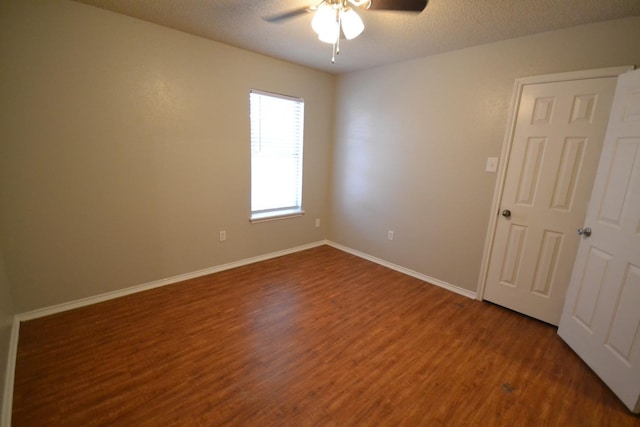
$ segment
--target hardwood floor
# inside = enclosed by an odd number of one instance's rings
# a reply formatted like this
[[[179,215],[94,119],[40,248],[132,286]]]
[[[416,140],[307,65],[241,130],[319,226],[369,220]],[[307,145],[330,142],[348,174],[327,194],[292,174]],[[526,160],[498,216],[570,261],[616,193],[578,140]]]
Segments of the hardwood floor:
[[[213,426],[217,425],[260,426],[546,426],[640,426],[640,418],[629,413],[610,391],[557,336],[555,328],[488,303],[474,301],[324,245],[314,249],[140,293],[21,324],[15,379],[13,426]]]

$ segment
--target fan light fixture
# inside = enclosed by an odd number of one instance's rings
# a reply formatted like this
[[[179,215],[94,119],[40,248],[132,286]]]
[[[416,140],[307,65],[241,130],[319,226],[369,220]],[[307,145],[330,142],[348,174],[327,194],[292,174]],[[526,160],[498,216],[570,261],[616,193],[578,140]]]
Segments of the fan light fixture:
[[[347,3],[351,3],[356,6],[361,6],[371,2],[368,0],[361,1],[351,0],[340,0],[336,1],[326,0],[317,6],[311,25],[313,30],[317,33],[320,41],[333,45],[333,50],[332,63],[335,63],[335,55],[339,54],[340,29],[348,41],[354,39],[364,31],[364,23],[360,17]]]
[[[302,7],[282,13],[262,18],[269,22],[278,23],[288,19],[303,15],[309,12],[313,14],[311,25],[321,41],[333,45],[332,63],[335,63],[335,57],[340,51],[340,45],[341,33],[348,41],[357,37],[364,31],[364,23],[355,10],[358,9],[367,10],[408,12],[421,13],[425,8],[429,0],[316,0],[317,4],[307,7]]]

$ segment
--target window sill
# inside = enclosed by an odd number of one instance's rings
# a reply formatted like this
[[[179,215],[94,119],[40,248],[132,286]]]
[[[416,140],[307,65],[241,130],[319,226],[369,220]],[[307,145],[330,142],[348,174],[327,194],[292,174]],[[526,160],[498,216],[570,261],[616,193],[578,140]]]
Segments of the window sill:
[[[304,211],[300,209],[288,209],[282,210],[268,212],[254,213],[251,214],[250,221],[252,223],[271,221],[285,219],[304,215]]]

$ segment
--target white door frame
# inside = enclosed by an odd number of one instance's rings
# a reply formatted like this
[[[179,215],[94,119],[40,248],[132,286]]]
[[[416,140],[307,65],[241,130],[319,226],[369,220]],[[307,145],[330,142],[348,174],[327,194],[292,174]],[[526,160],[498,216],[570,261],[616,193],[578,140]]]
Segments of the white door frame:
[[[502,202],[507,167],[512,146],[518,113],[518,109],[521,99],[523,89],[526,85],[598,78],[616,77],[623,73],[633,70],[635,66],[619,66],[604,68],[542,75],[518,78],[515,80],[510,111],[500,157],[499,165],[489,219],[478,284],[477,299],[483,301],[492,250],[496,231],[499,209]]]

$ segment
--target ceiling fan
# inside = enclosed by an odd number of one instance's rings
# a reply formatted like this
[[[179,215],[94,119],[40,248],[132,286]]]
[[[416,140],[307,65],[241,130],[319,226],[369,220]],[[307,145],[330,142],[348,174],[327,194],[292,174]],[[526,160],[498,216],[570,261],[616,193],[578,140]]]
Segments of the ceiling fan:
[[[263,18],[268,22],[279,23],[307,13],[313,13],[312,28],[318,35],[319,40],[333,45],[332,63],[335,63],[335,57],[340,51],[339,46],[341,35],[350,40],[361,34],[364,29],[364,23],[354,9],[368,10],[409,12],[420,13],[425,9],[428,0],[322,0],[320,3],[306,7],[295,9],[283,13]]]

